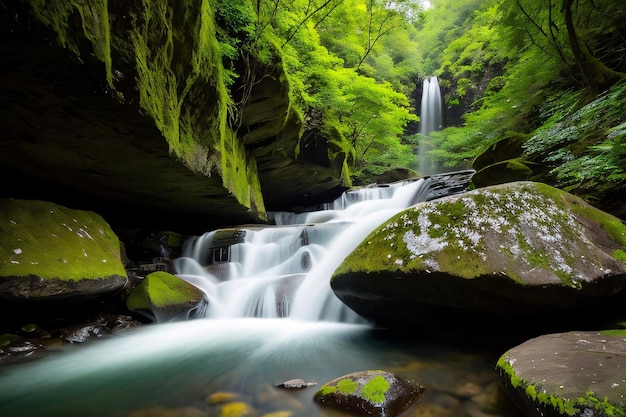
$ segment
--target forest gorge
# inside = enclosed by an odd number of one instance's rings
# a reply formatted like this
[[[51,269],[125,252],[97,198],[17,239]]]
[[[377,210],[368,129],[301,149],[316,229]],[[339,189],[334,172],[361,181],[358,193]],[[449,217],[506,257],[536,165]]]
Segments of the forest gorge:
[[[27,1],[2,18],[11,35],[33,33],[71,52],[81,64],[96,61],[103,94],[149,118],[167,142],[169,153],[195,173],[214,178],[219,175],[224,186],[243,205],[262,214],[274,188],[282,183],[263,180],[264,162],[282,157],[306,159],[304,150],[314,148],[332,169],[333,184],[344,188],[377,182],[383,173],[399,168],[417,169],[415,156],[421,143],[429,143],[430,157],[444,170],[476,168],[475,186],[483,186],[518,179],[543,181],[580,196],[619,217],[624,216],[623,193],[626,176],[625,63],[626,7],[616,0],[436,0],[423,4],[415,1],[345,0],[278,0],[132,1],[101,0],[97,1]],[[445,94],[445,129],[421,138],[417,111],[422,79],[437,76]],[[270,153],[258,154],[271,140],[276,144]],[[283,183],[292,174],[283,172]]]

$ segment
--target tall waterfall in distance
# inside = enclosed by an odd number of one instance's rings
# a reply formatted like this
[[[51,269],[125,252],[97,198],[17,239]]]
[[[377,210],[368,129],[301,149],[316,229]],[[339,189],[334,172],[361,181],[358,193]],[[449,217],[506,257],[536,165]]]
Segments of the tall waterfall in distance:
[[[443,127],[443,110],[441,92],[437,77],[432,77],[424,79],[422,96],[420,114],[420,132],[423,136],[428,137],[431,132],[439,130]],[[419,149],[418,170],[421,175],[429,175],[437,173],[437,169],[427,155],[428,151],[432,149],[431,145],[426,137],[422,137],[419,144]]]

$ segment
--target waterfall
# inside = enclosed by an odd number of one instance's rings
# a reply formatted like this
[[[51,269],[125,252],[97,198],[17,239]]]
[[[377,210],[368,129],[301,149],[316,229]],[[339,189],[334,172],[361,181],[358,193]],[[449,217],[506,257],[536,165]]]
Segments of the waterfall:
[[[414,204],[465,190],[474,171],[470,170],[379,185],[346,192],[322,210],[297,213],[289,212],[269,212],[272,225],[245,225],[213,231],[186,241],[179,258],[174,260],[174,268],[177,275],[203,290],[209,302],[206,315],[211,318],[264,317],[270,318],[289,317],[301,320],[358,323],[363,321],[335,297],[330,287],[330,278],[337,267],[368,234],[395,214]]]
[[[440,130],[443,126],[443,112],[441,92],[437,77],[432,77],[424,79],[420,113],[420,134],[422,135],[419,145],[419,151],[418,170],[423,175],[434,174],[437,170],[433,163],[429,159],[427,154],[432,148],[427,137],[429,136],[431,132]]]

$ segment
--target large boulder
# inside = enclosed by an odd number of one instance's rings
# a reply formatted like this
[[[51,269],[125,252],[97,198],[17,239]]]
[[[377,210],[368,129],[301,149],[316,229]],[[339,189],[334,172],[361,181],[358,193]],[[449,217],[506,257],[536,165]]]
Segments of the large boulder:
[[[370,235],[346,258],[333,275],[331,285],[336,295],[359,314],[374,321],[389,323],[412,321],[425,322],[423,312],[456,310],[453,317],[459,321],[465,318],[459,311],[482,311],[492,318],[510,315],[542,317],[545,321],[557,317],[554,313],[578,307],[587,309],[602,304],[606,306],[626,286],[626,226],[618,219],[592,207],[579,198],[544,184],[531,182],[516,182],[484,188],[415,205],[393,217]]]
[[[626,330],[602,331],[574,331],[563,333],[544,335],[527,341],[511,349],[501,356],[497,364],[497,370],[501,377],[503,387],[527,417],[563,417],[567,416],[588,417],[626,416],[626,334]]]
[[[127,274],[121,260],[120,243],[117,237],[101,216],[93,212],[70,209],[50,202],[26,200],[0,199],[0,300],[9,301],[69,299],[79,300],[120,289],[127,284]]]

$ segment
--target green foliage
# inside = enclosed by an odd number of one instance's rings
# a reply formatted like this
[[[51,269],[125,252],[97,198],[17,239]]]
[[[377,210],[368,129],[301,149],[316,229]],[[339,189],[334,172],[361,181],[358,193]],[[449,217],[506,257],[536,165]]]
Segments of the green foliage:
[[[626,118],[621,107],[626,99],[626,83],[621,83],[588,104],[577,108],[579,94],[565,95],[560,99],[561,105],[546,122],[524,145],[526,155],[531,158],[539,156],[553,165],[552,172],[555,176],[558,185],[568,190],[574,190],[584,194],[587,190],[595,192],[609,189],[613,192],[626,188]]]
[[[433,7],[423,12],[415,24],[418,31],[419,42],[417,51],[422,61],[419,67],[419,72],[426,75],[437,74],[442,62],[441,52],[453,41],[461,36],[466,30],[473,13],[481,4],[483,0],[470,0],[466,1],[450,0],[432,0]]]
[[[471,103],[471,111],[465,114],[463,127],[446,129],[431,136],[431,158],[448,167],[463,166],[494,144],[507,137],[528,137],[524,154],[517,159],[552,166],[551,177],[556,185],[589,197],[623,190],[626,157],[624,139],[623,96],[607,96],[606,107],[600,103],[581,113],[580,106],[589,101],[590,94],[623,78],[624,64],[615,52],[623,49],[623,39],[616,34],[623,26],[624,6],[608,1],[581,1],[571,10],[559,2],[545,2],[534,0],[503,2],[489,1],[474,5],[474,11],[455,21],[456,25],[448,25],[440,7],[448,1],[442,0],[425,13],[420,28],[429,30],[420,32],[434,45],[436,39],[445,39],[445,48],[441,54],[429,54],[439,60],[439,67],[435,72],[440,78],[440,83],[450,91],[446,99],[449,104],[481,97]],[[576,51],[576,38],[588,49]],[[573,20],[568,22],[567,10],[572,12]],[[439,24],[450,29],[446,31],[439,28]],[[431,15],[441,17],[433,22]],[[463,2],[458,8],[473,2]]]

